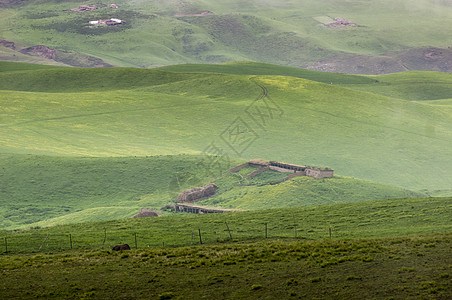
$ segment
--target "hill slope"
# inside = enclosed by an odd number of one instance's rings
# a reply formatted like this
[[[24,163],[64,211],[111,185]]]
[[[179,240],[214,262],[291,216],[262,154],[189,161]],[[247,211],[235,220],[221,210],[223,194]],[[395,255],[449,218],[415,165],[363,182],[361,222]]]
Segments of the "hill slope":
[[[0,83],[1,93],[2,114],[0,151],[6,152],[87,156],[112,156],[173,154],[182,153],[192,154],[205,152],[248,159],[259,157],[301,164],[322,165],[333,168],[339,174],[400,186],[409,189],[448,189],[451,180],[449,150],[452,142],[451,105],[429,101],[417,102],[383,96],[387,87],[404,77],[405,73],[385,77],[380,91],[376,82],[376,93],[365,92],[339,85],[316,82],[301,78],[274,75],[264,76],[209,73],[176,73],[157,70],[120,69],[73,69],[0,72]],[[447,88],[451,84],[450,76],[442,76],[437,73],[421,73],[426,84],[440,77]],[[429,97],[428,89],[424,89],[423,100]],[[403,89],[415,86],[408,81]],[[346,76],[343,82],[356,82]],[[331,78],[327,72],[323,81]],[[432,99],[439,98],[433,94]]]
[[[369,182],[353,178],[344,177],[337,175],[333,178],[316,179],[309,177],[296,177],[284,182],[278,183],[286,177],[287,173],[283,174],[273,171],[268,171],[260,174],[250,179],[246,179],[246,176],[257,170],[254,168],[244,168],[239,172],[232,174],[228,174],[214,182],[219,188],[215,195],[196,203],[195,205],[218,206],[225,208],[240,209],[253,209],[257,208],[262,209],[286,207],[294,207],[302,205],[313,205],[370,200],[394,198],[402,198],[412,196],[421,196],[421,194],[386,185]]]
[[[111,247],[119,243],[134,245],[135,232],[140,248],[150,248],[161,247],[164,240],[166,247],[177,247],[199,244],[199,238],[191,243],[191,231],[202,231],[203,244],[211,244],[231,239],[226,224],[227,222],[233,238],[242,241],[265,238],[266,232],[268,238],[297,238],[305,240],[323,240],[329,238],[329,231],[331,227],[331,238],[340,240],[349,239],[374,238],[421,235],[439,233],[447,233],[451,231],[450,216],[451,198],[413,198],[378,200],[287,208],[279,208],[216,214],[169,216],[149,218],[125,219],[54,226],[13,231],[0,231],[0,238],[8,237],[9,251],[13,253],[35,251],[49,233],[52,237],[46,244],[44,250],[69,250],[68,234],[72,234],[74,248],[89,249],[96,249],[100,247],[100,242],[104,237],[105,228],[108,232],[104,246]]]
[[[212,181],[223,183],[222,194],[202,202],[207,205],[247,209],[306,205],[422,195],[450,195],[451,168],[449,150],[452,143],[452,107],[449,99],[437,100],[446,96],[452,81],[448,74],[424,72],[399,74],[371,77],[334,74],[252,63],[241,63],[216,66],[183,66],[157,70],[126,68],[90,69],[37,67],[30,65],[2,63],[4,72],[0,72],[0,110],[1,200],[5,205],[2,212],[5,221],[3,226],[12,228],[21,224],[34,224],[50,217],[49,224],[129,217],[142,207],[159,208],[172,200],[181,190],[201,186]],[[326,166],[335,170],[336,178],[316,181],[301,178],[271,186],[239,186],[233,177],[217,178],[225,171],[247,159],[257,157],[300,164]],[[417,89],[422,86],[422,93],[410,93],[410,87]],[[353,180],[346,175],[368,181]],[[439,91],[431,87],[439,86],[443,88]]]
[[[0,229],[12,229],[20,227],[44,226],[92,221],[129,218],[138,213],[142,207],[160,210],[165,204],[171,204],[182,190],[204,185],[213,180],[207,172],[198,171],[199,165],[205,161],[205,157],[188,155],[170,156],[99,158],[82,158],[2,154],[0,165],[1,172],[0,179]],[[250,209],[312,205],[413,196],[421,196],[401,189],[348,178],[336,178],[325,181],[316,181],[308,182],[297,180],[278,185],[263,185],[263,181],[257,177],[255,182],[261,186],[238,187],[238,179],[231,174],[215,181],[222,190],[227,192],[220,195],[221,199],[231,199],[226,203],[219,201],[217,196],[206,202],[211,205],[233,208]],[[262,195],[255,188],[266,191]],[[243,193],[249,193],[246,197],[239,197]],[[238,194],[240,201],[234,201]],[[279,195],[278,199],[273,198],[275,194]],[[256,196],[249,200],[251,194]]]
[[[0,56],[2,60],[21,60],[52,61],[78,66],[94,65],[137,66],[151,67],[181,63],[216,63],[239,60],[250,60],[330,71],[364,74],[375,74],[413,70],[429,70],[450,72],[452,67],[449,63],[452,57],[452,52],[449,48],[447,30],[439,29],[451,27],[452,7],[445,1],[422,0],[414,2],[405,0],[369,2],[331,1],[304,1],[286,0],[274,2],[264,1],[183,1],[176,0],[147,2],[139,1],[120,1],[116,3],[120,8],[110,8],[110,1],[96,1],[96,9],[87,11],[71,11],[83,3],[75,1],[36,1],[1,1],[3,8],[0,14],[1,39],[17,44],[16,49],[0,45]],[[44,44],[57,54],[46,58],[37,51],[26,54],[19,53],[26,47]],[[110,19],[121,19],[123,23],[113,26],[90,25],[89,21]]]

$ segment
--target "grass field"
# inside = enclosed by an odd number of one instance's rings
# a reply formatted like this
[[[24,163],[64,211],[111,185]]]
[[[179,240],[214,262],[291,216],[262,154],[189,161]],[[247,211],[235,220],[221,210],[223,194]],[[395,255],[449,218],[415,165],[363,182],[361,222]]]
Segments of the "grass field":
[[[399,199],[293,208],[217,214],[134,219],[79,224],[12,232],[2,232],[0,238],[8,243],[8,254],[0,255],[0,271],[5,280],[0,281],[0,295],[7,297],[103,298],[110,297],[175,299],[180,298],[197,299],[201,297],[244,298],[350,298],[449,298],[451,289],[450,275],[452,264],[450,255],[451,239],[450,209],[452,202],[450,198]],[[134,249],[127,252],[112,252],[109,247],[126,242]]]
[[[386,0],[373,3],[343,1],[302,1],[286,0],[275,3],[266,1],[244,1],[230,0],[221,2],[197,0],[180,2],[173,0],[164,2],[118,1],[119,9],[111,9],[108,1],[96,1],[98,9],[85,12],[69,11],[83,3],[72,1],[27,1],[17,5],[3,5],[0,21],[0,38],[28,46],[43,45],[62,51],[70,51],[100,58],[115,66],[135,67],[140,66],[151,67],[181,63],[215,63],[239,60],[259,61],[276,64],[330,69],[370,74],[411,70],[450,70],[445,63],[452,54],[449,50],[447,30],[438,29],[451,27],[452,8],[445,2],[422,0],[415,2],[404,0],[390,1]],[[337,17],[344,18],[356,23],[357,27],[330,28],[322,24]],[[0,56],[4,60],[44,60],[14,53],[0,46]],[[90,26],[88,21],[118,17],[126,22],[116,26]],[[424,52],[433,47],[439,47],[444,57],[439,56],[432,59],[424,56]],[[188,16],[205,10],[214,12],[204,16]],[[77,56],[71,60],[61,62],[77,65]]]
[[[452,140],[452,111],[447,99],[451,77],[447,74],[431,72],[412,72],[372,77],[326,73],[254,63],[242,63],[219,65],[185,65],[153,70],[126,68],[94,69],[59,68],[2,62],[0,76],[0,137],[2,177],[1,199],[6,205],[2,208],[3,228],[34,224],[50,217],[50,224],[129,217],[142,207],[159,208],[172,200],[181,190],[203,185],[218,178],[223,172],[247,159],[261,158],[307,165],[318,165],[332,168],[338,176],[330,180],[310,181],[300,178],[276,185],[238,187],[232,177],[223,179],[222,193],[203,204],[246,209],[306,205],[414,196],[449,196],[451,179],[449,151]]]
[[[178,247],[199,244],[199,229],[201,232],[203,244],[211,244],[230,239],[229,229],[234,240],[243,241],[267,238],[298,238],[306,240],[320,240],[329,238],[331,228],[331,237],[336,240],[420,235],[450,232],[451,198],[445,198],[409,198],[367,201],[286,208],[279,208],[238,212],[217,214],[165,216],[151,218],[125,219],[62,225],[42,222],[41,226],[52,226],[12,231],[1,231],[0,242],[5,252],[5,238],[7,238],[8,253],[28,253],[37,252],[48,234],[50,236],[41,250],[45,251],[53,251],[70,250],[70,234],[73,249],[97,249],[103,246],[110,248],[117,244],[127,243],[135,248],[135,234],[138,248],[149,248],[161,247],[163,242],[166,247]]]
[[[311,81],[306,79],[272,75],[243,75],[208,73],[172,73],[156,70],[116,69],[69,69],[8,72],[0,73],[2,92],[2,141],[0,148],[2,152],[29,152],[39,154],[98,156],[117,156],[186,153],[190,154],[201,153],[212,142],[228,156],[240,156],[247,159],[259,157],[302,164],[323,165],[335,169],[338,174],[376,181],[416,190],[426,189],[433,190],[448,189],[450,181],[448,151],[451,144],[451,106],[429,101],[417,102],[360,91],[339,85]],[[426,83],[441,79],[446,88],[451,77],[437,73],[421,73]],[[391,77],[384,77],[379,89],[382,95],[399,84],[391,84]],[[246,133],[240,136],[245,142],[232,138],[230,131],[238,126]],[[263,102],[254,102],[262,93],[260,85],[266,88],[270,96]],[[431,100],[445,97],[447,90],[440,95],[432,95]],[[274,145],[284,145],[284,151],[275,151]],[[423,91],[422,100],[428,99],[427,89]],[[404,89],[409,89],[410,83],[404,83]]]
[[[295,298],[345,298],[349,299],[368,298],[434,298],[446,299],[451,297],[451,263],[450,256],[451,236],[446,234],[428,235],[429,236],[335,241],[290,241],[272,240],[250,243],[230,243],[208,246],[197,246],[178,248],[142,249],[121,253],[113,253],[107,250],[81,251],[47,254],[0,256],[1,273],[4,279],[0,283],[0,294],[4,297],[37,298],[149,298],[153,299],[248,298],[278,299]]]
[[[142,207],[160,210],[164,205],[174,203],[177,196],[182,190],[205,185],[212,180],[211,175],[199,169],[199,165],[206,159],[202,156],[183,155],[175,156],[126,157],[110,158],[84,158],[23,155],[0,155],[2,172],[0,184],[1,216],[0,228],[7,229],[22,228],[125,218],[129,218],[139,212]],[[339,177],[327,180],[298,179],[276,185],[264,185],[271,182],[274,178],[264,179],[262,174],[249,182],[252,186],[239,186],[240,182],[234,175],[227,175],[215,181],[220,188],[220,195],[204,201],[206,205],[241,209],[272,208],[358,201],[422,195],[397,188],[351,178]]]
[[[160,299],[239,298],[431,298],[448,299],[451,295],[451,171],[449,150],[452,143],[452,113],[448,91],[452,80],[448,74],[429,72],[412,72],[381,76],[358,76],[324,73],[253,63],[241,63],[211,66],[192,65],[150,70],[127,68],[95,69],[60,68],[2,62],[0,66],[0,272],[0,296],[26,298],[156,298]],[[158,209],[173,200],[181,190],[202,186],[214,181],[220,188],[216,196],[203,200],[200,204],[250,210],[218,214],[187,215],[166,211],[158,218],[130,218],[143,207]],[[253,169],[245,168],[232,175],[226,171],[253,157],[335,169],[335,178],[319,179],[300,177],[277,184],[285,175],[274,172],[265,172],[251,179],[245,178]],[[130,244],[134,250],[118,253],[110,250],[115,244]]]

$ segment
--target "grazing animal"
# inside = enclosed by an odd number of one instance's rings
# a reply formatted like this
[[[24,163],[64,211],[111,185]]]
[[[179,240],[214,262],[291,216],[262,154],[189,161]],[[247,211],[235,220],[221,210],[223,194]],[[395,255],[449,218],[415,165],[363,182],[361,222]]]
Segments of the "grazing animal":
[[[112,248],[112,250],[116,251],[125,250],[131,250],[130,246],[127,244],[123,244],[125,245],[117,245]]]

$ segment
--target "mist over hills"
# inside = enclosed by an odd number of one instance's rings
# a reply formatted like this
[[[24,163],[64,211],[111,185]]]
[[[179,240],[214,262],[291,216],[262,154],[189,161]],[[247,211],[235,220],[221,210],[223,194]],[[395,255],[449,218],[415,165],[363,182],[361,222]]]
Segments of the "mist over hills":
[[[185,63],[220,63],[240,60],[255,61],[306,68],[315,70],[361,74],[378,74],[414,70],[452,72],[452,53],[450,38],[446,29],[451,27],[452,6],[446,1],[423,0],[371,1],[296,1],[292,0],[274,1],[251,0],[245,1],[232,0],[222,1],[179,0],[163,1],[116,1],[117,8],[110,8],[111,2],[99,1],[95,3],[96,9],[80,11],[70,10],[91,3],[76,1],[2,1],[0,40],[6,41],[0,47],[0,60],[79,66],[127,66],[152,67]],[[88,21],[115,18],[122,20],[121,24],[109,26],[90,25]],[[32,48],[38,44],[47,48]]]

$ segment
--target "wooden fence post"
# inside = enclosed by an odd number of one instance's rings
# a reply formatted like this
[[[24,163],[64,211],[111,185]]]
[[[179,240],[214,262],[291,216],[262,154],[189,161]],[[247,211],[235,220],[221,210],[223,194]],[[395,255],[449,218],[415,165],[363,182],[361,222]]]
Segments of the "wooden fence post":
[[[193,243],[194,236],[194,232],[192,229],[191,240],[191,244],[190,244],[192,247]]]
[[[329,237],[331,240],[332,236],[332,230],[330,225],[329,230]]]
[[[201,230],[199,228],[198,230],[199,232],[199,236],[200,244],[202,244]]]
[[[38,251],[40,251],[47,240],[50,234],[47,234],[47,235],[40,247]]]
[[[7,239],[7,237],[5,237],[5,251],[6,255],[8,252]]]
[[[228,232],[229,232],[230,240],[232,240],[232,237],[231,232],[227,223],[228,222],[225,222]]]
[[[72,238],[71,234],[69,234],[70,244],[71,251],[73,249],[72,242]]]
[[[268,234],[267,228],[268,230],[268,225],[269,224],[265,223],[265,237],[266,239],[268,237],[267,232]]]

